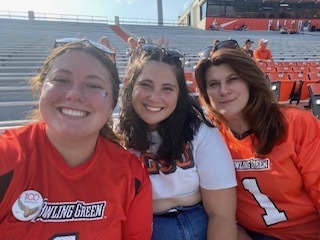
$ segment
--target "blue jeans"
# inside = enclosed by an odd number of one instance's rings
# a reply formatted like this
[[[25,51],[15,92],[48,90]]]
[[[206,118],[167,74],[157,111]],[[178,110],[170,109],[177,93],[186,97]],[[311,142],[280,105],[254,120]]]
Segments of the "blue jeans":
[[[173,216],[169,216],[153,215],[153,229],[152,240],[207,240],[207,231],[208,217],[206,213],[202,204],[198,204],[190,207],[184,207],[180,206],[174,208],[183,211],[178,214]]]

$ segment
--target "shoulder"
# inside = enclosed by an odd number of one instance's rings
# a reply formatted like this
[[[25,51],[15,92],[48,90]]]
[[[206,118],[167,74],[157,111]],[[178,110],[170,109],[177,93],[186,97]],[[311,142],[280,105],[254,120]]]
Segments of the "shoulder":
[[[320,121],[310,112],[306,110],[293,107],[282,107],[281,110],[283,114],[285,127],[287,128],[289,133],[291,132],[292,134],[297,136],[300,135],[308,135],[309,137],[314,136],[318,136],[319,138],[320,130]]]
[[[107,139],[100,137],[99,142],[98,150],[97,150],[99,154],[103,154],[110,162],[110,164],[112,164],[121,168],[122,169],[127,169],[127,171],[130,171],[134,173],[138,173],[142,171],[144,171],[144,167],[142,163],[135,154],[126,149],[121,146],[114,143]]]
[[[203,123],[201,123],[199,128],[194,137],[194,141],[192,142],[199,144],[206,144],[210,145],[211,144],[219,144],[222,140],[223,142],[221,135],[219,131],[216,127],[208,126],[207,124]]]
[[[214,135],[218,133],[218,132],[217,128],[213,126],[209,126],[203,122],[201,122],[198,130],[195,135],[195,136],[199,136],[200,134],[200,136],[208,134],[210,135]]]
[[[285,118],[285,119],[288,123],[289,124],[297,122],[301,122],[312,123],[310,122],[317,123],[318,126],[319,124],[319,120],[310,112],[306,110],[297,108],[295,107],[282,107],[284,108],[280,108],[280,109],[283,114]]]
[[[14,129],[8,130],[2,135],[0,135],[2,143],[4,141],[8,142],[9,141],[17,141],[24,145],[32,144],[36,141],[40,142],[43,138],[45,131],[45,123],[41,122],[37,122],[37,123],[30,124],[20,127]]]
[[[22,163],[26,159],[28,159],[28,157],[37,146],[41,145],[45,131],[45,123],[34,123],[36,124],[31,124],[11,130],[7,130],[4,134],[0,135],[0,157],[1,173],[9,171],[13,168],[18,164]]]

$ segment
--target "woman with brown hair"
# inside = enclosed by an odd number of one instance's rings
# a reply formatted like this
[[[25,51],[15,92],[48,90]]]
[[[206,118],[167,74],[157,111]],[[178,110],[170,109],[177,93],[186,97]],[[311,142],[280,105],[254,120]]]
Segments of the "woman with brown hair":
[[[217,125],[228,146],[233,158],[237,176],[237,221],[253,239],[280,239],[284,240],[295,239],[318,239],[320,231],[320,219],[319,215],[320,205],[320,132],[319,121],[309,112],[292,107],[279,106],[274,98],[269,83],[255,61],[249,58],[241,49],[221,48],[213,53],[210,59],[201,59],[196,67],[195,74],[200,94],[200,99],[210,116]]]

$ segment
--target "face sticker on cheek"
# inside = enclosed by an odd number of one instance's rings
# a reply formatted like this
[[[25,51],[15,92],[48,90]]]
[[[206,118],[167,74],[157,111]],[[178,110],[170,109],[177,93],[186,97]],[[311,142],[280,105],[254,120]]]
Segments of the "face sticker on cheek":
[[[101,93],[104,98],[107,98],[108,94],[107,91],[103,90],[101,90]]]
[[[45,81],[43,85],[42,90],[45,91],[51,88],[52,88],[53,84],[51,82],[47,81]]]

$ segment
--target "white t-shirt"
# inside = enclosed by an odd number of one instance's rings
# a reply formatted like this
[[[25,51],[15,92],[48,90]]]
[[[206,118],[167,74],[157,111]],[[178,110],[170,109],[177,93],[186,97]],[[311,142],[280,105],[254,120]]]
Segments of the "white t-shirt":
[[[194,194],[200,190],[200,187],[210,190],[214,190],[230,188],[236,186],[235,170],[231,156],[227,147],[219,132],[216,128],[209,128],[206,124],[202,123],[191,144],[187,145],[185,152],[180,160],[176,161],[176,165],[169,168],[165,168],[153,160],[153,155],[157,150],[161,142],[161,138],[157,132],[153,132],[149,135],[155,144],[150,147],[146,153],[142,154],[134,149],[133,151],[145,164],[149,171],[153,192],[153,200],[169,198],[179,198],[188,196]]]

